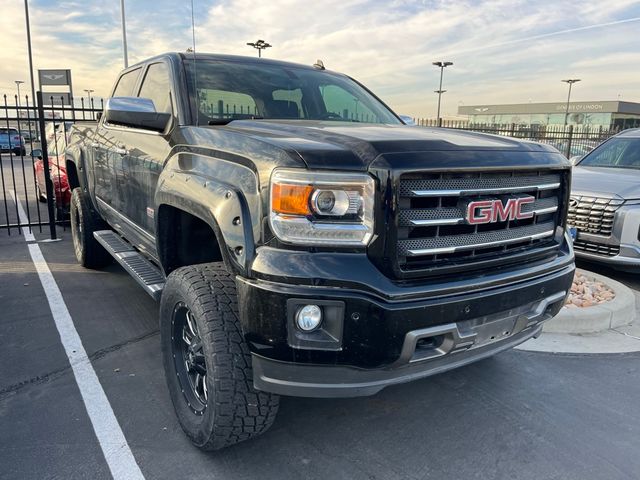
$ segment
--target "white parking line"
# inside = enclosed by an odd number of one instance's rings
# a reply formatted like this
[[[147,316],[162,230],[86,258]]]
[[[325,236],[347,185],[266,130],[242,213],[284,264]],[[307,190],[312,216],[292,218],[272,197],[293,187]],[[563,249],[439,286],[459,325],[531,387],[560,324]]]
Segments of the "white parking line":
[[[18,211],[18,216],[21,224],[29,225],[28,218],[14,190],[9,190],[14,202],[16,203]],[[26,241],[29,242],[34,242],[35,238],[29,226],[22,226],[22,231]]]
[[[58,286],[43,256],[38,243],[28,243],[28,249],[46,296],[57,329],[63,346],[70,363],[73,373],[95,433],[111,473],[115,480],[145,480],[116,418],[112,408],[87,355]],[[25,214],[18,202],[20,215]]]

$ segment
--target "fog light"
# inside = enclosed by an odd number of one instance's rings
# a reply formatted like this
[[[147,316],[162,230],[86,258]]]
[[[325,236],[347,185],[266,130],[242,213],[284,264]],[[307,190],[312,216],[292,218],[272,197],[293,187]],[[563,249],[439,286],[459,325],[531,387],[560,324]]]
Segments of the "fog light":
[[[306,305],[298,310],[296,317],[296,321],[298,328],[306,332],[310,332],[316,329],[321,324],[322,320],[322,310],[316,305]]]

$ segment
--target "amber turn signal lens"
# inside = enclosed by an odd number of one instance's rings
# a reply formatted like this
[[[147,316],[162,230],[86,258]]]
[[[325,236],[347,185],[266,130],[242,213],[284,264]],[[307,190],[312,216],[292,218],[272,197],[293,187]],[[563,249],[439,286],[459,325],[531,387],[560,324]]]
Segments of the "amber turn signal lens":
[[[273,212],[279,214],[302,215],[310,215],[309,199],[313,189],[310,185],[303,185],[281,184],[277,183],[272,186],[272,203],[271,207]]]

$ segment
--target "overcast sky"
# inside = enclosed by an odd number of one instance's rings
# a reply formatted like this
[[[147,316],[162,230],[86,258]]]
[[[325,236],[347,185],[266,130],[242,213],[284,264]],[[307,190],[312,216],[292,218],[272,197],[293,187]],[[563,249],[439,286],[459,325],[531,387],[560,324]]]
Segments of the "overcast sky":
[[[582,78],[582,82],[574,86],[572,100],[581,101],[619,99],[640,102],[640,1],[538,0],[449,1],[427,0],[329,0],[302,1],[284,0],[195,0],[196,50],[245,55],[256,55],[246,42],[262,38],[274,45],[264,53],[267,57],[310,64],[321,58],[328,69],[342,71],[362,81],[400,113],[424,117],[435,117],[439,71],[430,63],[441,59],[455,62],[444,73],[443,115],[454,116],[459,105],[561,101],[566,98],[566,85],[559,81],[564,78]],[[106,95],[123,64],[119,0],[60,1],[56,0],[29,0],[35,68],[71,68],[76,95],[86,88],[95,89],[95,95]],[[127,27],[130,64],[166,51],[183,51],[191,46],[190,0],[126,0]],[[14,80],[29,80],[23,0],[2,0],[0,19],[0,93],[15,94]]]

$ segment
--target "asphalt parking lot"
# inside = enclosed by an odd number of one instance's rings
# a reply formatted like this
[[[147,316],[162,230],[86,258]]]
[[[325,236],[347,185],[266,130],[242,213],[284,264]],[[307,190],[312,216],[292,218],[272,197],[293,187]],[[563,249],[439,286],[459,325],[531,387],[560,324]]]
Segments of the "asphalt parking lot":
[[[68,230],[59,229],[60,242],[38,243],[81,340],[128,445],[145,478],[290,479],[438,479],[459,478],[504,479],[637,479],[640,475],[640,353],[611,355],[564,355],[511,351],[472,365],[411,384],[390,387],[374,397],[338,400],[282,398],[279,416],[271,430],[258,439],[216,453],[204,453],[191,446],[176,421],[162,371],[157,320],[158,307],[116,263],[102,271],[85,270],[75,263]],[[110,478],[110,471],[87,411],[88,407],[82,397],[53,318],[52,310],[23,236],[13,229],[10,236],[0,229],[0,387],[0,478]],[[37,241],[48,239],[44,229],[34,234]]]

